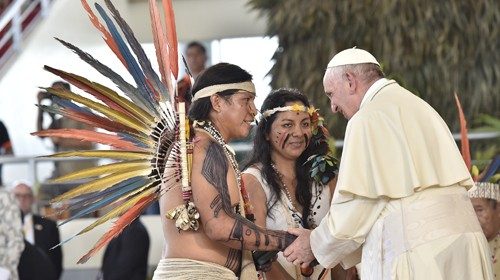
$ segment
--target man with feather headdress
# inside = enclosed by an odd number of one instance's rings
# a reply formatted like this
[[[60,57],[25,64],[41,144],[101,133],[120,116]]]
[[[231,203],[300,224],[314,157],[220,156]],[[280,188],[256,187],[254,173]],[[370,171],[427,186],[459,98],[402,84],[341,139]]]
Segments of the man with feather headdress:
[[[78,263],[84,263],[119,234],[147,207],[159,199],[166,244],[163,256],[155,272],[154,279],[256,279],[257,275],[251,251],[271,251],[284,250],[295,237],[287,232],[267,230],[253,224],[252,209],[233,151],[227,143],[231,140],[248,136],[256,111],[254,103],[255,88],[250,74],[236,65],[221,63],[204,71],[193,86],[189,118],[186,118],[186,104],[178,98],[176,87],[178,71],[177,42],[172,4],[171,0],[162,0],[165,17],[164,24],[156,0],[149,1],[155,47],[160,73],[154,71],[148,58],[130,28],[110,1],[104,0],[113,17],[97,2],[95,7],[107,27],[102,24],[86,1],[81,0],[93,24],[101,33],[104,40],[134,79],[135,85],[129,83],[111,69],[77,47],[60,39],[56,39],[117,85],[122,95],[104,85],[90,81],[83,77],[47,66],[46,70],[58,76],[91,95],[94,100],[61,88],[46,88],[47,94],[65,101],[57,106],[40,105],[41,109],[85,123],[101,130],[67,129],[50,129],[32,133],[38,136],[70,138],[113,146],[110,150],[88,150],[57,153],[51,157],[82,157],[115,159],[112,163],[70,173],[55,179],[55,183],[97,177],[55,198],[53,202],[66,202],[65,207],[74,209],[76,213],[63,224],[109,205],[111,210],[75,235],[80,235],[113,218],[118,217],[111,228]],[[259,264],[273,258],[273,252],[270,257],[265,254],[256,254]]]

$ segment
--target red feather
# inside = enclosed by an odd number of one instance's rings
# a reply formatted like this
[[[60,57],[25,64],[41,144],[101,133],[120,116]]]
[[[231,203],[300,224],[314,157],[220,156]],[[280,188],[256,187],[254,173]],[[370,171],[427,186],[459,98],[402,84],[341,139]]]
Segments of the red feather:
[[[98,251],[110,242],[114,238],[120,234],[126,226],[127,226],[140,215],[142,211],[158,198],[156,193],[153,193],[141,199],[132,207],[126,212],[117,220],[112,228],[103,236],[99,240],[90,251],[81,258],[78,262],[78,264],[82,264],[86,262]]]
[[[132,117],[136,117],[128,111],[108,97],[101,93],[99,91],[96,87],[101,87],[106,90],[112,90],[108,88],[98,84],[92,82],[82,77],[45,65],[44,69],[62,78],[77,87],[83,90],[102,101],[111,108],[121,112]]]
[[[162,1],[166,19],[165,19],[167,31],[167,36],[169,45],[170,65],[173,76],[177,81],[178,75],[178,46],[176,30],[175,22],[175,18],[173,9],[172,0],[164,0]]]
[[[454,93],[457,107],[458,108],[460,125],[461,141],[461,152],[466,165],[469,171],[471,170],[471,158],[469,144],[469,140],[467,134],[467,125],[465,117],[458,97],[456,93]]]
[[[128,132],[137,135],[140,133],[135,130],[119,123],[97,115],[92,115],[82,112],[77,111],[69,108],[63,108],[61,113],[65,116],[72,119],[89,125],[95,127],[101,128],[107,130],[111,132]]]
[[[150,12],[152,27],[154,43],[156,51],[157,59],[159,67],[163,82],[167,85],[167,88],[170,94],[171,101],[173,102],[174,98],[173,86],[171,77],[172,73],[170,64],[169,49],[164,30],[161,22],[156,0],[149,0]]]
[[[89,130],[79,129],[49,129],[31,133],[33,135],[44,137],[56,137],[76,139],[83,141],[100,143],[102,144],[109,145],[116,148],[125,150],[130,151],[144,151],[144,149],[139,147],[128,141],[122,139],[118,136]]]
[[[125,67],[127,67],[126,61],[125,60],[121,54],[118,47],[117,43],[116,43],[111,35],[107,30],[99,21],[99,20],[93,12],[86,0],[81,0],[82,5],[87,12],[89,18],[93,25],[101,32],[102,36],[102,37],[106,43],[115,54]]]

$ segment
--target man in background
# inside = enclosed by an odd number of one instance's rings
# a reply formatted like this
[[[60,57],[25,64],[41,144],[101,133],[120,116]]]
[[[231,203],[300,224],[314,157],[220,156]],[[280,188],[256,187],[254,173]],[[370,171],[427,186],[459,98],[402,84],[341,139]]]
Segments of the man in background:
[[[44,119],[47,113],[45,113],[39,106],[37,121],[37,130],[70,128],[75,129],[93,129],[84,124],[66,117],[56,117],[53,113],[48,113],[50,120],[48,127]],[[84,150],[93,149],[92,143],[75,139],[52,137],[51,139],[54,146],[54,152],[61,152],[77,150]],[[92,160],[81,160],[77,161],[62,162],[58,161],[54,162],[55,166],[55,169],[52,175],[52,179],[75,171],[94,166],[96,163]],[[37,94],[38,104],[51,106],[55,102],[57,105],[58,97],[50,97],[50,95],[42,91]],[[68,83],[61,81],[57,81],[52,84],[53,89],[54,88],[70,91],[71,87]]]
[[[470,190],[469,193],[475,211],[484,234],[489,243],[493,265],[493,270],[497,280],[500,275],[500,199],[499,183],[488,182],[477,182],[476,187]]]
[[[60,243],[60,236],[59,231],[55,222],[44,218],[33,213],[32,209],[35,199],[32,188],[28,183],[19,182],[14,184],[12,191],[17,201],[22,213],[23,229],[25,240],[39,248],[49,257],[54,267],[58,280],[62,272],[62,251],[60,246],[50,249]]]
[[[185,53],[186,57],[186,61],[189,68],[190,73],[195,80],[201,72],[206,69],[207,56],[206,49],[200,42],[196,41],[192,41],[187,45]],[[178,95],[181,100],[190,101],[190,98],[186,98],[186,94],[189,94],[192,85],[190,79],[189,75],[186,73],[178,83]]]
[[[150,242],[148,233],[145,227],[141,222],[139,218],[137,218],[128,226],[123,231],[123,232],[110,242],[105,251],[102,263],[101,271],[103,280],[118,280],[122,279],[137,280],[143,280],[147,278],[148,264],[148,257]]]

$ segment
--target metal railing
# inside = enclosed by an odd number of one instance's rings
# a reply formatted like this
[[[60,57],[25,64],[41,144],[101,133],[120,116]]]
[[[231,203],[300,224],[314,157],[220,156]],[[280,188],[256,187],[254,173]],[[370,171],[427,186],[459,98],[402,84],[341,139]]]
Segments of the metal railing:
[[[4,166],[8,164],[26,164],[28,168],[28,178],[25,178],[36,185],[40,183],[37,177],[37,164],[44,162],[64,161],[68,161],[89,160],[85,158],[48,158],[33,156],[0,156],[0,164],[4,164]],[[500,132],[473,132],[468,134],[468,138],[473,141],[500,138]],[[248,152],[252,150],[253,144],[249,142],[232,143],[231,145],[235,150],[237,152]],[[336,140],[335,143],[336,147],[339,148],[343,146],[343,140]],[[453,135],[456,141],[460,139],[460,134],[457,133]]]
[[[0,67],[4,66],[10,57],[21,50],[22,46],[22,42],[25,37],[33,28],[39,20],[47,15],[52,0],[14,0],[9,5],[5,11],[1,14],[0,21]]]

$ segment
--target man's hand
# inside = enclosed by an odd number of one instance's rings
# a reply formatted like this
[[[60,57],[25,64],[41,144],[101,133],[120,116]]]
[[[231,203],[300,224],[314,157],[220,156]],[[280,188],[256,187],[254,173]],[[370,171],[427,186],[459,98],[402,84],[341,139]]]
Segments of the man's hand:
[[[290,233],[298,236],[294,242],[284,250],[283,254],[287,259],[287,260],[295,265],[300,265],[304,268],[308,267],[309,265],[315,258],[312,252],[310,244],[310,238],[311,230],[305,229],[291,228],[287,230]]]

